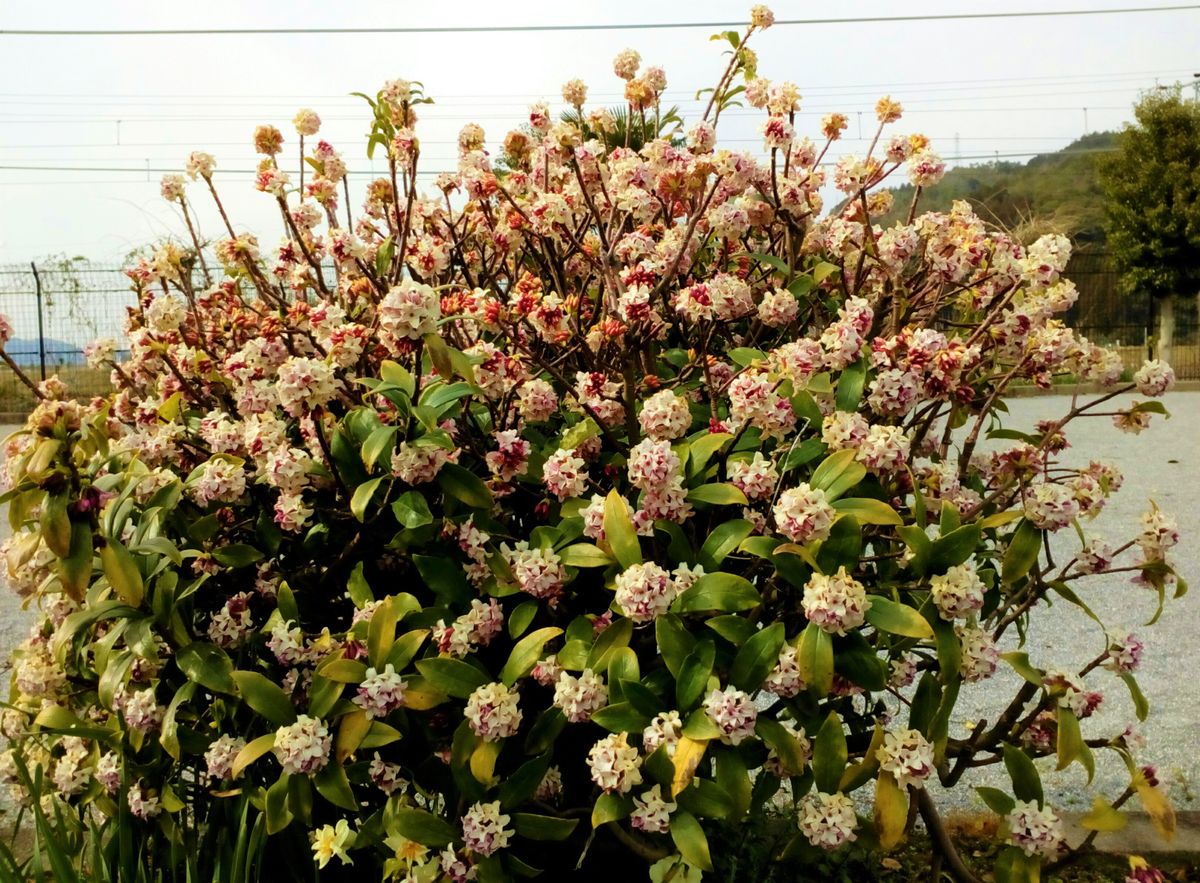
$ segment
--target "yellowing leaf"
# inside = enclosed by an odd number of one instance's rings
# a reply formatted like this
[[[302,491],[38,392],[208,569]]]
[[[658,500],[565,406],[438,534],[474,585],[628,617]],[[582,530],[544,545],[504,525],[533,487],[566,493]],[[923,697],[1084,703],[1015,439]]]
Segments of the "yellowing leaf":
[[[708,740],[695,740],[685,736],[681,736],[676,746],[672,760],[674,771],[671,788],[672,797],[677,796],[690,785],[708,744]]]
[[[363,710],[356,710],[345,715],[341,718],[336,739],[336,756],[338,763],[343,763],[356,751],[372,725],[372,721]]]
[[[1176,828],[1176,816],[1175,811],[1166,795],[1158,788],[1151,785],[1143,776],[1139,774],[1134,784],[1140,799],[1155,828],[1163,839],[1169,842],[1173,839]]]
[[[1126,817],[1119,811],[1106,802],[1101,796],[1095,796],[1092,810],[1082,817],[1078,823],[1084,828],[1093,831],[1106,832],[1121,830],[1127,823]]]
[[[877,779],[874,816],[880,847],[886,851],[890,850],[903,841],[908,814],[908,793],[899,787],[894,776],[886,772],[881,772]]]

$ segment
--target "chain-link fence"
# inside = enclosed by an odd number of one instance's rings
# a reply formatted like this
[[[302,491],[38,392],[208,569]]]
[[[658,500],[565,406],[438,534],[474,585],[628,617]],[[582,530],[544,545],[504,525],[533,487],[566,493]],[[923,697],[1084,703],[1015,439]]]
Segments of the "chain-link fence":
[[[0,265],[0,312],[8,316],[15,331],[5,350],[34,381],[57,374],[79,398],[102,394],[109,388],[109,372],[88,368],[82,351],[86,344],[100,337],[122,338],[120,331],[126,308],[135,303],[128,280],[120,266],[102,266],[83,261],[66,260],[23,265]],[[1118,347],[1131,371],[1153,353],[1156,333],[1154,308],[1148,298],[1122,294],[1110,256],[1102,252],[1079,252],[1074,257],[1066,274],[1077,283],[1081,296],[1066,318],[1068,323],[1094,342]],[[1194,299],[1179,299],[1172,363],[1180,379],[1200,379],[1200,323]],[[0,366],[0,415],[23,415],[32,406],[32,396],[7,367]]]
[[[84,345],[100,337],[111,337],[121,341],[120,331],[126,308],[135,302],[128,280],[121,267],[99,266],[83,261],[62,261],[0,266],[0,312],[8,317],[14,332],[4,350],[35,381],[57,374],[75,395],[84,398],[104,393],[109,387],[108,371],[87,368],[83,353]],[[0,414],[23,414],[32,406],[32,395],[9,368],[0,368]]]

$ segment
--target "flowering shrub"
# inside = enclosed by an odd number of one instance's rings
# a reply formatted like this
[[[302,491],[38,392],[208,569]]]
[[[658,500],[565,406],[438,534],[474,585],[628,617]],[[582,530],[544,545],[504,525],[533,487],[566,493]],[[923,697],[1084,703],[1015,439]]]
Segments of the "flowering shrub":
[[[246,855],[303,856],[396,880],[494,880],[572,868],[587,849],[626,848],[659,879],[712,867],[706,828],[788,799],[800,821],[788,854],[802,858],[855,841],[892,849],[918,812],[956,876],[974,878],[945,836],[926,782],[955,786],[976,766],[1004,763],[1012,790],[979,789],[1003,823],[997,880],[1032,880],[1067,848],[1031,757],[1093,770],[1094,751],[1116,751],[1129,766],[1129,791],[1100,796],[1084,824],[1099,831],[1134,793],[1166,831],[1173,816],[1130,733],[1092,731],[1103,668],[1123,680],[1146,716],[1133,673],[1144,651],[1140,638],[1111,632],[1101,653],[1069,672],[1042,670],[1018,639],[1051,599],[1086,607],[1087,576],[1123,570],[1158,597],[1185,589],[1168,560],[1176,523],[1153,507],[1131,541],[1114,548],[1093,540],[1063,553],[1122,481],[1111,466],[1064,466],[1067,427],[1127,390],[1159,396],[1173,384],[1171,368],[1151,361],[1127,383],[1118,356],[1078,337],[1056,318],[1074,302],[1067,239],[1049,235],[1027,246],[985,226],[965,203],[882,230],[870,221],[891,203],[881,184],[904,172],[920,189],[944,168],[921,135],[883,137],[902,109],[883,98],[872,148],[832,164],[842,204],[823,216],[824,157],[847,121],[830,114],[817,144],[796,134],[797,88],[759,78],[746,39],[772,22],[761,6],[745,34],[727,33],[731,58],[702,117],[682,134],[654,124],[666,76],[627,50],[615,62],[628,102],[624,135],[607,110],[585,110],[586,86],[575,80],[563,88],[574,122],[557,122],[538,104],[493,161],[477,125],[459,135],[459,170],[418,194],[417,84],[391,80],[373,98],[368,151],[386,153],[389,175],[372,182],[357,215],[345,201],[346,161],[323,140],[313,111],[296,116],[303,167],[296,182],[279,165],[283,133],[259,126],[257,188],[280,208],[285,236],[272,254],[225,218],[226,236],[205,248],[187,191],[198,186],[219,203],[214,158],[195,152],[162,191],[183,213],[190,241],[164,243],[128,273],[137,296],[122,348],[100,341],[88,353],[111,368],[115,392],[85,405],[48,380],[25,429],[7,442],[7,580],[43,614],[16,657],[1,774],[30,802],[41,831],[90,836],[85,862],[140,860],[157,870],[188,865],[194,879],[248,878]],[[1103,389],[1057,420],[1022,428],[1002,426],[1004,396],[1016,382],[1046,386],[1066,374]],[[1024,678],[1019,691],[966,734],[950,727],[958,698],[1005,664]],[[716,123],[736,98],[764,111],[764,157],[717,148]],[[1162,405],[1148,400],[1107,412],[1121,430],[1140,432]],[[634,119],[654,136],[637,151],[625,146]]]

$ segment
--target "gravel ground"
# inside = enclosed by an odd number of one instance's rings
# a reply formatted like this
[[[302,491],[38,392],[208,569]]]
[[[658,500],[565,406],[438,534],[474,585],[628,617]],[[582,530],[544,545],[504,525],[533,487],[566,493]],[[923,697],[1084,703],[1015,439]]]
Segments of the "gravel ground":
[[[1200,591],[1169,603],[1161,621],[1151,629],[1139,628],[1154,612],[1155,596],[1118,575],[1090,579],[1080,589],[1084,599],[1109,627],[1139,629],[1148,646],[1138,679],[1151,705],[1151,717],[1143,729],[1147,744],[1140,760],[1157,764],[1179,808],[1200,809],[1200,759],[1197,755],[1197,727],[1200,722],[1200,647],[1191,628],[1200,618]],[[1088,530],[1117,542],[1132,537],[1149,499],[1177,518],[1184,539],[1175,556],[1188,583],[1200,586],[1200,558],[1190,544],[1200,538],[1200,500],[1195,483],[1200,463],[1200,393],[1184,392],[1167,395],[1165,402],[1173,417],[1166,421],[1156,416],[1151,428],[1138,437],[1122,433],[1100,418],[1084,423],[1087,441],[1078,424],[1072,436],[1080,447],[1063,454],[1068,464],[1100,459],[1116,464],[1125,474],[1125,486]],[[1034,663],[1043,667],[1077,667],[1103,650],[1104,639],[1097,626],[1074,606],[1062,602],[1034,622],[1025,647]],[[964,691],[955,725],[965,733],[974,719],[993,719],[1019,685],[1019,679],[1004,667],[993,680]],[[1105,691],[1105,702],[1096,716],[1083,723],[1085,737],[1106,734],[1133,720],[1132,704],[1123,684],[1104,670],[1089,676],[1088,687]],[[1049,799],[1063,809],[1081,808],[1086,775],[1078,765],[1056,773],[1049,758],[1042,769]],[[1007,426],[1031,429],[1037,420],[1061,417],[1070,407],[1066,396],[1044,396],[1013,400]],[[24,638],[33,618],[12,592],[0,591],[0,658]],[[1124,765],[1109,751],[1097,755],[1096,788],[1113,798],[1126,784]],[[964,809],[982,806],[972,791],[959,787],[939,801]],[[975,770],[968,778],[971,784],[1008,785],[1001,768]],[[0,537],[8,532],[7,518],[0,519]],[[1064,549],[1073,549],[1074,538],[1063,536]],[[0,439],[15,428],[0,425]],[[6,676],[0,694],[7,695]]]

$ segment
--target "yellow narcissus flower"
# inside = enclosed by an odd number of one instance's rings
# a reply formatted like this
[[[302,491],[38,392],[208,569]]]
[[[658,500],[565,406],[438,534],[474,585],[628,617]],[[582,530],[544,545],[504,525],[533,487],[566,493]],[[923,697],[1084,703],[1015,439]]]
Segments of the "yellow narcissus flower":
[[[350,828],[347,820],[343,819],[337,822],[336,826],[326,825],[320,828],[314,833],[312,847],[315,859],[319,868],[323,868],[335,855],[345,864],[353,864],[346,851],[353,846],[357,835]]]

